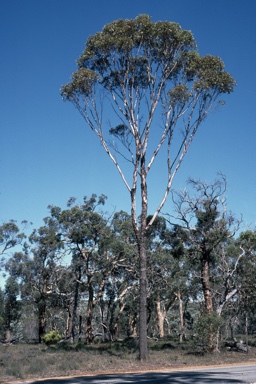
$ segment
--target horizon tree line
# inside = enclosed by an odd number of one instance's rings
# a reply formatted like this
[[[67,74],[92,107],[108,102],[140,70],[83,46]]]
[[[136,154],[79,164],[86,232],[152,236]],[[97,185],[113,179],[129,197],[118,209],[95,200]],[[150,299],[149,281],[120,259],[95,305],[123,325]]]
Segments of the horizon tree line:
[[[55,206],[49,206],[49,216],[44,219],[44,226],[34,230],[27,238],[14,221],[0,225],[0,244],[3,256],[17,245],[23,246],[20,251],[16,251],[2,259],[2,267],[7,275],[5,287],[0,290],[0,334],[2,342],[33,341],[41,342],[48,331],[56,331],[62,339],[72,343],[81,341],[89,345],[99,339],[103,342],[113,341],[130,337],[137,338],[139,334],[139,255],[131,215],[123,211],[115,212],[111,215],[103,211],[107,196],[94,194],[90,197],[85,197],[81,205],[74,198],[70,198],[65,209]],[[256,230],[239,231],[242,222],[227,210],[225,195],[226,181],[223,175],[211,184],[200,181],[190,180],[191,191],[183,190],[172,194],[174,213],[158,216],[146,237],[146,247],[148,258],[147,280],[147,337],[160,339],[168,336],[180,343],[190,340],[210,352],[218,351],[224,339],[231,339],[241,333],[245,335],[255,332],[254,321],[255,295],[255,266]]]

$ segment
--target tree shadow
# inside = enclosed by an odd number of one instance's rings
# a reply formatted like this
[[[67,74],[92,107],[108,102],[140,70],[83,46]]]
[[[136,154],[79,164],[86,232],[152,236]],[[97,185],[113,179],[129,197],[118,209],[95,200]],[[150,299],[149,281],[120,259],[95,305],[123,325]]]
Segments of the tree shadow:
[[[244,384],[249,382],[247,381],[232,378],[231,373],[224,371],[203,370],[205,371],[184,371],[165,373],[151,373],[131,374],[109,375],[103,375],[80,377],[76,377],[61,379],[51,379],[36,381],[30,384],[94,384],[106,384],[145,383],[163,384],[167,383],[178,384],[184,383],[195,384]]]

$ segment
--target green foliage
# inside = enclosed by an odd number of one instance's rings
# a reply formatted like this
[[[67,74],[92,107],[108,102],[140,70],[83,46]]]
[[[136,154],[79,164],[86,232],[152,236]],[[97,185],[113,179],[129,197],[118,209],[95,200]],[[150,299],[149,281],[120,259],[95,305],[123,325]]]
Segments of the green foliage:
[[[195,336],[194,341],[196,349],[197,347],[201,348],[204,350],[208,350],[209,344],[209,340],[214,334],[215,340],[217,337],[217,333],[219,329],[223,324],[224,321],[223,318],[214,313],[210,313],[212,314],[204,314],[199,317],[195,325],[194,332],[195,330]],[[214,339],[213,342],[214,344]],[[216,344],[216,340],[215,341]]]
[[[244,248],[246,252],[250,253],[255,252],[256,248],[256,232],[249,230],[248,230],[241,233],[238,240],[239,244]]]
[[[72,82],[62,87],[62,95],[65,99],[77,101],[80,94],[86,99],[92,96],[96,82],[108,90],[120,89],[126,86],[130,89],[140,88],[145,89],[153,85],[160,84],[163,79],[174,82],[173,88],[168,91],[169,101],[173,107],[178,106],[182,107],[192,99],[195,91],[198,95],[203,93],[205,97],[211,97],[215,94],[232,92],[235,82],[229,74],[224,71],[224,64],[219,58],[209,55],[201,58],[196,51],[196,43],[191,32],[182,29],[178,23],[163,21],[153,22],[148,15],[140,15],[134,19],[118,20],[106,25],[103,30],[89,37],[84,51],[78,61],[78,71],[72,75]],[[193,81],[193,85],[189,89],[185,83],[189,83]],[[154,77],[158,73],[158,78]]]
[[[10,221],[1,225],[0,226],[0,255],[5,253],[10,249],[16,246],[17,245],[21,244],[25,237],[24,233],[20,232],[19,228],[14,220],[10,220]]]
[[[6,330],[12,331],[11,330],[13,324],[16,324],[20,317],[21,313],[21,303],[17,298],[17,297],[19,293],[19,286],[15,278],[16,277],[10,276],[6,281],[4,295],[4,314],[5,326]]]
[[[57,344],[61,339],[61,335],[56,331],[52,330],[47,333],[42,337],[42,341],[46,344],[49,345],[53,344]]]
[[[75,94],[73,92],[82,93],[87,97],[91,96],[92,92],[92,88],[98,79],[98,78],[97,74],[93,71],[85,68],[80,68],[77,72],[73,74],[72,78],[73,82],[68,84],[65,88],[65,97],[68,99]]]

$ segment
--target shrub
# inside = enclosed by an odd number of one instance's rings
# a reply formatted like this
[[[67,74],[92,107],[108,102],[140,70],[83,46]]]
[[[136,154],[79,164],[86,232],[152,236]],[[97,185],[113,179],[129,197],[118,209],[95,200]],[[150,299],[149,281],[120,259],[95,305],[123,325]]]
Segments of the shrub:
[[[51,331],[50,331],[44,335],[42,339],[45,344],[49,345],[58,343],[61,339],[61,335],[57,332],[53,330]]]
[[[206,313],[200,317],[195,325],[195,333],[196,331],[195,337],[193,341],[193,348],[195,348],[195,351],[198,352],[196,348],[201,347],[204,351],[211,350],[211,346],[213,348],[217,345],[218,331],[223,323],[223,319],[219,316],[214,313],[206,315]]]

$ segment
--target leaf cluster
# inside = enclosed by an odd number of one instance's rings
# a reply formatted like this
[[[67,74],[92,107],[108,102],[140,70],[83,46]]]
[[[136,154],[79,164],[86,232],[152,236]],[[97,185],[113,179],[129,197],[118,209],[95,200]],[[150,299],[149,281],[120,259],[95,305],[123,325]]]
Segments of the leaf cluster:
[[[197,93],[204,93],[207,97],[207,93],[228,93],[232,92],[235,82],[229,74],[224,71],[224,64],[219,58],[209,55],[202,57],[196,52],[196,43],[191,32],[182,29],[179,24],[167,21],[153,22],[148,15],[140,15],[134,19],[120,19],[105,26],[102,31],[88,38],[84,52],[78,60],[78,70],[72,76],[72,82],[62,86],[62,96],[66,99],[71,100],[81,95],[86,99],[92,96],[94,86],[98,83],[104,88],[111,91],[117,89],[123,92],[125,87],[129,89],[146,88],[151,89],[153,84],[159,85],[163,80],[174,81],[174,87],[169,92],[170,103],[174,105],[177,102],[182,103],[187,102],[192,95],[186,84],[193,81],[193,90]]]

